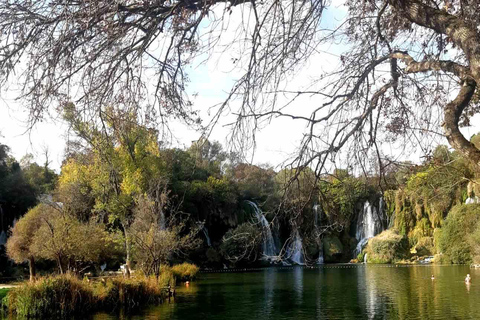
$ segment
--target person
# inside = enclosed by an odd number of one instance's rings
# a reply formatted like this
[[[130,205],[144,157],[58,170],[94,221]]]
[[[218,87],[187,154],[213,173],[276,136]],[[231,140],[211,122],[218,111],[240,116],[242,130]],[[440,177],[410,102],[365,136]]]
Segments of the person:
[[[431,275],[431,280],[434,280],[435,279],[434,275]]]
[[[466,284],[467,283],[471,283],[471,279],[470,274],[467,274],[466,278],[465,279]]]

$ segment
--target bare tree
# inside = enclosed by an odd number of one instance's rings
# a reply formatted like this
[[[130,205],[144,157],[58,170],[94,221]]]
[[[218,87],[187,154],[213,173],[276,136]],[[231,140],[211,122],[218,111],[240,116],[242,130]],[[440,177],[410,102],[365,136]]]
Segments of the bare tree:
[[[235,61],[243,72],[224,103],[219,106],[211,124],[215,124],[227,109],[237,115],[237,121],[232,126],[232,145],[240,149],[255,146],[255,131],[274,118],[285,117],[304,122],[306,130],[292,167],[314,167],[319,174],[327,163],[334,163],[343,150],[354,156],[349,158],[364,170],[368,170],[367,156],[374,154],[378,159],[377,167],[382,172],[388,160],[381,145],[383,141],[396,141],[396,148],[407,150],[413,145],[425,146],[433,135],[446,136],[450,145],[476,164],[480,164],[480,151],[461,134],[459,126],[479,111],[476,90],[480,75],[479,2],[474,0],[436,1],[419,0],[345,1],[348,13],[344,22],[334,31],[321,26],[322,12],[331,3],[321,0],[299,1],[274,0],[262,2],[240,0],[115,1],[54,1],[0,0],[0,80],[4,86],[16,77],[22,89],[21,97],[28,103],[32,124],[42,118],[51,102],[74,101],[82,112],[95,116],[106,106],[114,104],[165,121],[167,116],[179,117],[191,124],[199,124],[185,90],[187,79],[185,67],[193,58],[207,54],[227,35],[221,32],[228,21],[238,25],[231,42],[241,48]],[[287,84],[309,60],[330,43],[345,43],[348,49],[340,55],[341,66],[331,71],[318,73],[307,86],[297,87]],[[293,103],[303,97],[323,97],[307,116]],[[242,11],[240,21],[229,21],[229,14]],[[207,20],[213,22],[213,28],[206,28],[200,23]],[[149,79],[155,79],[153,87],[149,88]]]

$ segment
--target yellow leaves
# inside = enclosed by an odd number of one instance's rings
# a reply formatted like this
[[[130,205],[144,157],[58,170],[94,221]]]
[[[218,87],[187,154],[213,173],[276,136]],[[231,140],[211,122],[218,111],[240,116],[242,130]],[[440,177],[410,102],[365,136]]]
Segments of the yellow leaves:
[[[145,188],[145,183],[146,179],[141,168],[131,171],[127,169],[123,173],[123,180],[121,186],[123,192],[128,195],[141,194]]]

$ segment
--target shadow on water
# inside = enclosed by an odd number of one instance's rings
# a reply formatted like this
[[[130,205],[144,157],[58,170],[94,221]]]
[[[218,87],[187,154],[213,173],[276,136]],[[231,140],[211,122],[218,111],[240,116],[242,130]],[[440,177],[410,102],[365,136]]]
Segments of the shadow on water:
[[[334,266],[328,265],[317,269],[294,268],[289,270],[271,268],[262,271],[242,273],[222,273],[202,274],[200,280],[187,287],[179,288],[175,301],[143,310],[141,314],[131,315],[99,313],[90,318],[96,320],[129,319],[209,319],[243,319],[247,318],[280,320],[285,319],[476,319],[480,317],[480,272],[465,266],[386,266],[364,265]],[[468,272],[472,275],[473,280],[471,285],[467,286],[463,279]]]

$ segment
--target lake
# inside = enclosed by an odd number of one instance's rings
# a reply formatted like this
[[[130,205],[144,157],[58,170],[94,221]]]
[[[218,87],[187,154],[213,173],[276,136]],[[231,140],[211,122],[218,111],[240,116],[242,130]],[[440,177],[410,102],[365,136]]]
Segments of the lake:
[[[224,319],[228,320],[241,319],[394,319],[480,319],[480,270],[471,269],[467,266],[406,266],[384,265],[326,265],[318,268],[310,269],[300,267],[284,268],[272,268],[259,271],[243,272],[202,273],[197,281],[187,287],[184,285],[179,288],[175,300],[160,306],[148,308],[138,315],[128,317],[101,313],[94,316],[94,320],[129,319]],[[472,277],[472,284],[466,286],[464,279],[468,272]],[[433,273],[435,280],[430,280]]]

